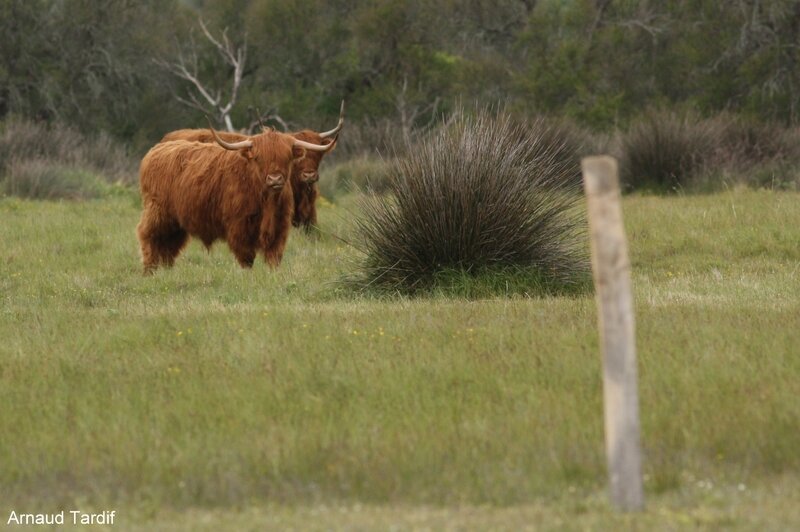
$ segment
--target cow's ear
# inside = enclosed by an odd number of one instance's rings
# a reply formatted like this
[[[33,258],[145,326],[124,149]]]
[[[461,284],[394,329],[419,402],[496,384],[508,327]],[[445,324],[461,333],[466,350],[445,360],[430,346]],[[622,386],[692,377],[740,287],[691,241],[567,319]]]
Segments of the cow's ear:
[[[337,144],[338,140],[338,135],[330,142],[325,144],[326,146],[330,144],[330,148],[325,152],[323,153],[325,154],[329,153],[336,149]]]
[[[254,152],[252,147],[247,147],[249,148],[244,148],[239,151],[240,155],[248,160],[252,160],[254,157]]]
[[[306,149],[299,146],[293,146],[293,157],[295,162],[299,161],[305,158],[306,156]]]

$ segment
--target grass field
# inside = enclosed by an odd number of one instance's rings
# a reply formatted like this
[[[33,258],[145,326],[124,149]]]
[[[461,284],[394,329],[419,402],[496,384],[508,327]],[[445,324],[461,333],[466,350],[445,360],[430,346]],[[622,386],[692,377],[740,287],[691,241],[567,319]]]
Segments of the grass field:
[[[117,530],[324,529],[450,528],[539,529],[733,529],[788,530],[800,524],[800,194],[736,190],[718,194],[681,197],[628,196],[624,205],[634,271],[647,512],[620,516],[609,511],[605,495],[600,366],[593,296],[537,298],[504,297],[475,301],[438,297],[412,299],[355,297],[335,282],[352,267],[353,252],[330,232],[351,239],[352,195],[321,208],[321,237],[292,233],[283,266],[272,272],[261,262],[251,271],[240,270],[224,244],[208,253],[194,241],[173,269],[142,277],[134,229],[139,216],[138,197],[131,194],[83,202],[38,202],[0,198],[0,514],[68,509],[117,509]]]

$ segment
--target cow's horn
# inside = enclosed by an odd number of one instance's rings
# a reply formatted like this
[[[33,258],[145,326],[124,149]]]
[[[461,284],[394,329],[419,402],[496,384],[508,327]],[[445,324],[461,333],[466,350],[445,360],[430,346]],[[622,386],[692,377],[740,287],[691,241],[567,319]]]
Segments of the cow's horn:
[[[334,135],[340,131],[343,126],[344,120],[344,114],[345,102],[346,101],[342,100],[340,108],[340,114],[339,121],[336,127],[329,131],[319,134],[323,139],[328,138]]]
[[[294,145],[300,147],[313,151],[322,152],[326,152],[332,148],[335,144],[335,142],[331,142],[325,145],[320,145],[307,142],[298,139],[294,139]]]
[[[253,141],[249,139],[233,143],[226,142],[218,136],[216,132],[211,123],[210,119],[206,115],[206,118],[209,123],[209,128],[215,141],[222,147],[228,150],[239,150],[247,148],[251,148],[253,145]]]

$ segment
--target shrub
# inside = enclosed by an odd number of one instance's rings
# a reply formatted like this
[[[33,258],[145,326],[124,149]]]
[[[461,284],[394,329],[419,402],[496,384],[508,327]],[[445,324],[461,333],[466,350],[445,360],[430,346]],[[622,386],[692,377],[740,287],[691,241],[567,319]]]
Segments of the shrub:
[[[525,150],[524,159],[536,165],[540,180],[570,190],[582,187],[582,175],[580,163],[582,157],[598,151],[595,140],[590,134],[570,120],[545,117],[537,117],[527,121],[518,123],[513,126],[524,132],[529,129],[536,133],[529,136],[521,148]]]
[[[797,129],[787,128],[774,124],[762,124],[726,115],[714,119],[721,122],[722,134],[713,165],[715,169],[723,168],[733,181],[744,183],[757,188],[797,188],[800,169],[800,135]]]
[[[722,114],[712,120],[718,123],[717,129],[721,131],[719,139],[719,155],[721,162],[729,165],[733,163],[749,166],[777,160],[787,160],[800,161],[800,147],[797,136],[796,131],[774,124],[768,124],[760,123],[727,114]]]
[[[563,149],[563,143],[541,119],[525,124],[514,120],[505,113],[494,116],[482,111],[474,117],[459,115],[457,119],[406,150],[406,154],[393,161],[389,169],[390,196],[366,195],[362,205],[362,216],[356,221],[358,244],[365,253],[358,275],[352,279],[358,286],[410,293],[445,285],[450,292],[458,291],[458,279],[490,278],[513,272],[513,286],[520,287],[519,279],[528,279],[531,292],[560,292],[585,287],[587,264],[582,237],[583,220],[580,209],[579,181],[575,179],[575,154]],[[494,283],[480,282],[484,288]],[[495,286],[508,286],[500,281]]]
[[[354,190],[370,190],[377,193],[385,193],[388,189],[388,164],[377,156],[362,155],[332,166],[322,168],[319,184],[322,195],[328,198],[333,198],[342,193]]]
[[[45,160],[29,159],[25,160],[14,160],[9,164],[3,184],[3,191],[10,195],[34,199],[84,199],[98,197],[104,194],[110,187],[101,177],[84,170]]]
[[[714,191],[727,184],[744,184],[755,187],[786,188],[797,188],[800,163],[800,135],[798,131],[773,124],[762,124],[724,113],[710,119],[703,119],[691,114],[682,115],[666,112],[650,112],[621,135],[619,145],[623,183],[626,190],[647,190],[661,192],[680,190],[701,191]]]
[[[706,164],[714,153],[721,132],[718,124],[689,115],[680,115],[669,112],[650,112],[640,120],[633,123],[621,139],[621,166],[623,187],[627,190],[675,191],[691,185],[692,179],[706,168]]]
[[[800,165],[797,161],[789,162],[780,160],[751,169],[746,173],[747,182],[751,187],[779,190],[787,190],[800,191]]]
[[[0,129],[0,179],[3,183],[2,188],[8,193],[27,197],[70,198],[90,197],[109,187],[98,186],[104,183],[134,183],[136,178],[136,161],[128,155],[125,148],[103,133],[92,136],[86,136],[71,128],[60,124],[49,125],[12,118],[6,121]],[[86,183],[75,182],[86,178]]]
[[[397,150],[404,145],[403,140],[403,134],[396,121],[385,119],[375,121],[367,119],[359,122],[347,122],[339,144],[336,148],[335,155],[344,159],[350,159],[358,157],[371,157]],[[415,130],[413,135],[417,136],[421,133]]]

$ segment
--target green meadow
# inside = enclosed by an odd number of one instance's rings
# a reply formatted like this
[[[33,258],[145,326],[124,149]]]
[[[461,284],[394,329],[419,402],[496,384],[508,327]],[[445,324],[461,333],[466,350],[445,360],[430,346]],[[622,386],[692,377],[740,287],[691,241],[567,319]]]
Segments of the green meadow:
[[[292,232],[283,265],[273,272],[261,261],[250,271],[241,270],[223,242],[208,251],[193,240],[172,269],[142,276],[135,230],[139,215],[139,195],[123,188],[102,199],[68,202],[0,198],[0,514],[5,524],[9,511],[40,513],[69,509],[117,510],[115,530],[412,529],[690,529],[787,530],[800,528],[800,197],[799,193],[737,189],[706,195],[625,197],[624,213],[633,262],[647,509],[641,514],[619,515],[607,503],[602,418],[601,369],[593,294],[551,297],[496,296],[472,301],[445,295],[411,298],[355,294],[340,282],[359,258],[351,246],[356,200],[352,194],[321,204],[319,235]]]

